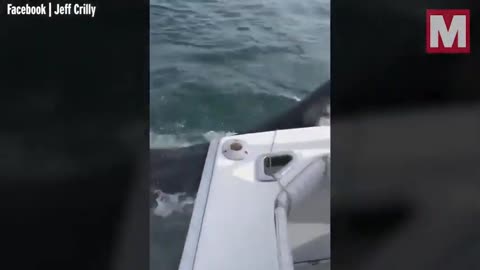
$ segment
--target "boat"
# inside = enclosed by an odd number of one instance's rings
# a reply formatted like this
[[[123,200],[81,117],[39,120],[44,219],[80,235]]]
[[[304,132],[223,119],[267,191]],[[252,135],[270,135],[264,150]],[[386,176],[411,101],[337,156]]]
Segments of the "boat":
[[[199,187],[179,268],[181,270],[330,270],[330,126],[316,126],[312,127],[263,132],[229,136],[218,138],[210,142]]]

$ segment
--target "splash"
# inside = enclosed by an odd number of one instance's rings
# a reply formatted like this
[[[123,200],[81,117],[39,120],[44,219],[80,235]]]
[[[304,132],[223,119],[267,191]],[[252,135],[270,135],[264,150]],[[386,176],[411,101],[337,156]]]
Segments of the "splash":
[[[160,190],[155,190],[154,192],[157,196],[156,200],[157,206],[153,209],[153,213],[155,216],[159,216],[164,218],[169,216],[175,213],[183,213],[187,212],[191,210],[191,206],[193,206],[195,199],[194,197],[188,196],[184,193],[179,193],[171,194],[165,193]]]
[[[150,148],[157,149],[185,147],[201,143],[209,142],[216,138],[220,138],[226,136],[231,136],[237,134],[229,131],[219,131],[197,132],[193,132],[189,134],[158,134],[150,130]]]

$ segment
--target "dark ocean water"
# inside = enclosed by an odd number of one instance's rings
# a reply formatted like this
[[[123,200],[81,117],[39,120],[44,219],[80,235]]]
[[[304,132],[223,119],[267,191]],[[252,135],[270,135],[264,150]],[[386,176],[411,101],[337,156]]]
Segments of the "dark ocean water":
[[[173,147],[204,141],[215,135],[247,128],[265,120],[294,105],[312,90],[330,77],[330,2],[324,0],[151,0],[151,80],[150,87],[151,147]],[[152,235],[151,252],[151,270],[164,270],[177,269],[190,216],[188,212],[183,214],[174,214],[167,218],[153,217],[151,224]]]

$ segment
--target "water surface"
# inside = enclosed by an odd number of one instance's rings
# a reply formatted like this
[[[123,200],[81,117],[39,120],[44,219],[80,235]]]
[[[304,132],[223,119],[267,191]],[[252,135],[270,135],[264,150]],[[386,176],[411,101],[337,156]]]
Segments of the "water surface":
[[[175,147],[205,141],[217,134],[223,134],[250,127],[269,118],[294,105],[316,87],[329,78],[330,52],[330,2],[323,0],[164,0],[153,0],[151,4],[151,80],[150,87],[151,147]],[[164,270],[177,269],[181,255],[191,212],[187,209],[186,213],[176,213],[167,218],[151,217],[151,270]]]

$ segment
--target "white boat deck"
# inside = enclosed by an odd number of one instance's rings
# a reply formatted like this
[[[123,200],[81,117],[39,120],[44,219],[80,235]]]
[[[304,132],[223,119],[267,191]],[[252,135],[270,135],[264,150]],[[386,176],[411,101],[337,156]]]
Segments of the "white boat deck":
[[[316,158],[330,154],[330,128],[327,126],[249,134],[227,137],[212,143],[207,160],[186,243],[180,269],[185,270],[246,270],[273,270],[280,269],[278,256],[274,214],[274,203],[280,191],[279,183],[275,182],[259,182],[256,175],[256,165],[260,156],[273,152],[292,151],[295,155],[291,168],[284,177],[294,177]],[[292,211],[288,222],[289,240],[295,263],[295,269],[329,269],[329,263],[319,263],[312,266],[309,262],[321,256],[326,258],[330,256],[330,199],[329,184],[322,186],[313,197],[305,201],[301,211]],[[247,143],[246,149],[248,153],[243,160],[229,160],[222,154],[222,144],[231,139],[238,139]]]

